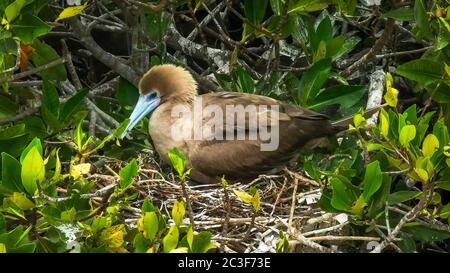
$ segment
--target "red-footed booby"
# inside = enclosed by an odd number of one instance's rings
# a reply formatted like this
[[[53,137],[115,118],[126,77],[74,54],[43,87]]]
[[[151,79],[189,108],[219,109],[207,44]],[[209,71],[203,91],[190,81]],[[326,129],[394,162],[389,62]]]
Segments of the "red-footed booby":
[[[196,82],[188,71],[181,67],[169,64],[155,66],[145,73],[139,83],[140,97],[130,117],[130,121],[122,137],[126,134],[145,116],[152,113],[149,122],[149,133],[156,150],[164,162],[169,163],[168,151],[177,147],[187,158],[187,166],[192,169],[190,175],[192,179],[202,183],[212,183],[220,180],[222,176],[230,180],[247,181],[256,177],[281,170],[290,160],[295,159],[299,151],[311,140],[335,134],[339,129],[331,124],[325,115],[281,102],[265,96],[233,92],[221,92],[198,95]]]

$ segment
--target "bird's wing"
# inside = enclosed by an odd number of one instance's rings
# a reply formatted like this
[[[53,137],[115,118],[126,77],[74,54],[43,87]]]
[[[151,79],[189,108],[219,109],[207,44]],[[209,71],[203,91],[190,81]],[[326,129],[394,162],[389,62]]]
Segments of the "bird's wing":
[[[261,145],[270,141],[258,139],[250,139],[229,141],[225,139],[226,132],[232,130],[236,133],[242,132],[248,136],[251,132],[258,131],[249,121],[251,115],[245,115],[245,127],[234,120],[233,126],[215,128],[214,136],[224,136],[223,140],[217,138],[208,140],[197,141],[189,153],[189,157],[193,170],[199,171],[208,176],[218,176],[225,175],[230,178],[238,178],[253,177],[278,168],[286,164],[308,140],[318,136],[326,135],[325,130],[330,126],[326,116],[305,109],[283,104],[271,98],[251,94],[221,92],[201,95],[204,107],[214,105],[225,112],[222,118],[226,122],[226,104],[227,105],[257,106],[255,114],[258,118],[266,115],[266,110],[258,106],[277,106],[277,116],[269,115],[269,119],[266,124],[272,130],[279,131],[277,149],[270,151],[262,151]],[[275,123],[269,123],[275,119]]]

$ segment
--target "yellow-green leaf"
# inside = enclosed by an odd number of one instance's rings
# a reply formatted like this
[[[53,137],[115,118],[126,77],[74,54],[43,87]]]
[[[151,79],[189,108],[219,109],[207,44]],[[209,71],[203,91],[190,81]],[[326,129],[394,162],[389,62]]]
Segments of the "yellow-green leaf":
[[[153,240],[155,237],[159,229],[159,222],[157,214],[154,212],[146,212],[144,216],[142,218],[142,224],[139,226],[141,231],[142,229],[143,231],[144,237],[149,238],[147,239]]]
[[[257,191],[252,198],[252,205],[255,210],[255,211],[259,211],[260,207],[260,196],[259,191]]]
[[[389,120],[389,116],[385,110],[383,109],[381,109],[380,114],[380,130],[383,135],[387,138],[389,131],[389,125],[390,127]]]
[[[363,210],[367,205],[367,204],[363,196],[364,195],[361,195],[354,204],[351,208],[351,213],[357,215],[362,215]]]
[[[399,140],[402,145],[403,146],[407,148],[409,147],[409,143],[415,138],[416,134],[416,129],[414,125],[407,125],[402,128],[400,133]]]
[[[359,113],[354,115],[353,120],[355,127],[358,128],[365,125],[366,121],[366,120],[362,114]]]
[[[422,146],[422,152],[425,157],[431,157],[439,147],[439,141],[437,137],[433,134],[428,134],[424,140]]]
[[[87,1],[85,4],[77,6],[68,7],[66,8],[61,12],[56,20],[57,21],[69,18],[77,15],[83,12],[84,10],[87,6]]]
[[[33,147],[27,154],[24,159],[22,163],[21,173],[22,183],[25,189],[29,194],[34,195],[37,190],[37,184],[43,181],[45,177],[45,169],[44,162],[37,148]]]
[[[6,248],[5,244],[1,243],[0,244],[0,253],[8,253],[6,252]]]
[[[184,201],[181,200],[181,201],[176,200],[172,209],[172,217],[176,225],[179,226],[182,222],[184,218],[185,214],[185,208]]]
[[[393,87],[392,88],[393,83],[393,79],[392,75],[388,72],[387,74],[386,72],[386,93],[384,96],[384,98],[387,104],[392,107],[396,107],[398,102],[398,97],[399,91]]]
[[[313,58],[314,62],[316,62],[326,57],[326,42],[322,40],[321,40],[318,46],[318,48]]]
[[[448,76],[450,77],[450,68],[446,63],[445,65],[445,70]]]
[[[179,238],[179,231],[177,227],[178,226],[172,226],[169,230],[167,234],[163,239],[163,248],[164,252],[169,253],[174,249],[177,247]]]
[[[84,175],[89,173],[91,168],[91,164],[89,163],[80,163],[82,164],[72,165],[71,164],[70,170],[70,174],[74,179],[78,179],[81,175]]]
[[[427,182],[429,178],[427,171],[423,170],[425,169],[420,168],[416,168],[414,169],[419,178],[424,182]]]
[[[188,253],[188,248],[186,247],[180,247],[175,249],[174,249],[169,252],[171,253]]]
[[[112,226],[105,229],[101,232],[100,241],[104,242],[110,248],[118,248],[122,246],[124,242],[124,236],[126,232],[124,224],[117,224],[119,225]]]
[[[246,203],[252,203],[253,199],[253,196],[245,192],[234,189],[233,190],[234,194],[241,200]]]
[[[14,192],[12,196],[9,199],[18,207],[22,210],[27,210],[35,207],[35,204],[30,200],[22,193]]]

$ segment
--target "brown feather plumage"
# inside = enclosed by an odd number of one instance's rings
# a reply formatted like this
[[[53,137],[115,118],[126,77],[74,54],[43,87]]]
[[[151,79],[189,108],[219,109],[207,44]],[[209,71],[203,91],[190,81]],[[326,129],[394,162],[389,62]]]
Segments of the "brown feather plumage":
[[[154,144],[155,148],[165,162],[168,162],[167,152],[174,147],[182,151],[188,158],[188,165],[192,168],[191,177],[199,182],[210,183],[219,180],[222,175],[231,180],[247,181],[261,174],[274,172],[282,168],[297,155],[300,149],[310,140],[335,134],[337,130],[329,121],[327,116],[302,108],[282,103],[268,97],[249,94],[229,92],[209,93],[199,96],[196,91],[197,86],[190,73],[182,68],[171,65],[161,65],[153,68],[143,76],[139,86],[140,92],[144,94],[151,90],[157,90],[161,96],[161,103],[153,113],[150,119],[149,132]],[[250,140],[180,140],[176,141],[171,138],[171,127],[175,121],[171,114],[172,107],[181,104],[191,108],[195,100],[202,100],[203,106],[216,105],[226,111],[226,105],[240,105],[244,106],[253,105],[277,105],[279,109],[278,124],[279,128],[279,148],[273,151],[261,151],[262,139]],[[233,133],[242,132],[247,133],[255,129],[247,122],[242,129],[235,123],[233,127],[219,128],[219,133],[225,135],[227,130],[233,130]],[[187,125],[180,131],[193,129]],[[257,111],[256,115],[264,114]],[[186,119],[186,123],[192,122]],[[222,118],[226,120],[226,115]],[[208,121],[203,119],[203,123]]]

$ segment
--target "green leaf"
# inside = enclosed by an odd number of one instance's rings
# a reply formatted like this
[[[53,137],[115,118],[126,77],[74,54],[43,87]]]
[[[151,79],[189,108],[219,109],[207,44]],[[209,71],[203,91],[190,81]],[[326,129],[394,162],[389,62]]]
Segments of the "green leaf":
[[[289,3],[289,8],[288,13],[294,12],[299,13],[304,13],[317,11],[322,10],[328,7],[329,1],[327,0],[291,0]]]
[[[17,20],[12,24],[12,28],[15,34],[23,43],[28,44],[32,44],[35,39],[46,34],[50,32],[51,27],[37,17],[27,13],[23,13],[21,18]]]
[[[399,21],[413,21],[415,16],[414,14],[414,10],[409,7],[402,7],[397,9],[391,10],[384,14],[385,17],[392,18]]]
[[[120,180],[119,184],[122,189],[126,189],[131,186],[134,177],[138,175],[138,167],[137,163],[135,159],[134,159],[123,168],[119,171]]]
[[[144,214],[143,223],[145,230],[145,237],[151,240],[153,240],[155,237],[159,229],[159,221],[156,212],[147,212]]]
[[[443,76],[443,67],[442,63],[439,63],[434,61],[423,59],[419,59],[410,61],[399,66],[396,70],[397,74],[407,78],[418,82],[424,85],[427,85],[440,80]]]
[[[193,243],[191,248],[193,253],[205,253],[212,249],[216,247],[211,241],[211,233],[207,231],[202,231],[194,236]]]
[[[428,38],[432,38],[433,36],[430,26],[430,22],[428,20],[428,15],[422,0],[415,0],[414,11],[414,16],[421,33],[424,37]]]
[[[137,88],[126,80],[122,78],[120,78],[117,88],[116,94],[115,96],[119,103],[122,108],[125,109],[129,106],[130,110],[127,110],[131,113],[132,109],[131,108],[135,105],[137,101],[139,96],[139,92]]]
[[[7,22],[12,22],[16,17],[20,15],[20,11],[21,11],[23,7],[34,1],[32,0],[16,0],[6,7],[6,9],[4,10],[6,18],[9,21]]]
[[[57,119],[59,115],[60,102],[59,104],[59,95],[56,89],[53,84],[49,81],[45,79],[43,80],[42,89],[43,93],[42,100],[42,107],[46,107]]]
[[[21,178],[21,166],[19,162],[13,157],[8,154],[3,152],[1,153],[2,159],[1,166],[2,176],[2,180],[0,184],[5,187],[12,191],[18,192],[22,192],[24,189],[22,185]]]
[[[21,173],[22,183],[25,189],[30,195],[34,195],[37,190],[37,184],[43,181],[45,177],[45,168],[43,160],[37,148],[33,147],[26,155],[24,159],[23,158]]]
[[[332,177],[330,181],[332,188],[333,193],[331,201],[331,205],[336,209],[344,211],[348,211],[351,207],[353,202],[355,201],[354,199],[348,190],[346,186],[340,179]]]
[[[399,138],[400,144],[406,148],[410,147],[409,146],[409,143],[415,138],[416,134],[416,129],[414,125],[406,125],[401,129]]]
[[[32,148],[36,148],[40,155],[42,155],[43,151],[42,145],[40,140],[38,138],[34,138],[22,152],[21,156],[20,157],[20,163],[23,164],[23,161],[26,156],[28,153]]]
[[[435,152],[439,149],[439,141],[436,136],[432,134],[428,134],[426,138],[424,139],[422,147],[422,152],[425,157],[432,157]]]
[[[382,184],[382,175],[380,167],[379,161],[374,161],[367,165],[366,168],[364,179],[364,187],[363,196],[364,200],[368,203],[372,195],[379,190]]]
[[[179,226],[182,222],[184,218],[185,214],[185,206],[183,201],[180,201],[176,200],[172,209],[172,218],[177,226]]]
[[[338,85],[327,89],[319,93],[316,98],[309,103],[308,107],[312,109],[319,109],[325,106],[336,104],[339,104],[341,109],[347,109],[351,107],[356,104],[367,90],[367,86],[356,86]]]
[[[389,195],[387,199],[389,205],[393,205],[405,202],[415,198],[421,195],[422,194],[421,192],[413,191],[398,191]]]
[[[381,109],[379,117],[380,117],[380,121],[379,125],[380,131],[384,136],[384,137],[388,138],[389,132],[389,127],[390,125],[389,120],[389,116],[387,112],[383,109]]]
[[[252,78],[248,72],[241,67],[237,65],[236,70],[237,81],[242,91],[246,93],[254,93],[255,89],[255,84]]]
[[[333,36],[333,28],[331,20],[329,16],[325,16],[321,21],[317,27],[316,32],[316,33],[318,37],[321,41],[327,42],[331,40]]]
[[[44,138],[48,136],[48,134],[44,123],[41,118],[40,118],[36,116],[30,116],[24,120],[25,127],[25,131],[28,133],[30,138],[34,138],[35,137],[40,138]]]
[[[50,46],[42,42],[37,39],[35,39],[32,45],[35,51],[29,55],[31,60],[35,66],[41,66],[47,64],[60,58],[56,51]],[[38,75],[45,79],[50,80],[63,81],[67,79],[67,73],[64,64],[61,64],[45,70],[38,73]]]
[[[353,16],[355,12],[356,8],[357,0],[337,0],[337,4],[339,11],[345,15],[348,15]]]
[[[60,218],[62,221],[69,222],[73,222],[76,218],[77,211],[76,210],[73,206],[71,209],[63,211],[62,210]]]
[[[308,101],[315,98],[318,92],[325,82],[330,72],[331,68],[331,59],[327,58],[321,60],[317,62],[310,68],[304,73],[299,83],[298,90],[299,101],[301,105],[306,105]]]
[[[280,16],[282,13],[284,2],[283,4],[282,0],[270,0],[271,8],[275,15]]]
[[[35,204],[30,200],[22,193],[16,192],[14,192],[12,196],[7,199],[20,209],[23,210],[27,210],[31,209],[35,207]]]
[[[247,18],[253,23],[257,25],[259,25],[264,18],[265,13],[268,2],[268,0],[244,0],[244,13]]]
[[[84,99],[88,93],[88,89],[83,89],[74,95],[63,105],[62,110],[60,114],[60,120],[64,121],[68,121],[71,116],[79,109]]]
[[[408,232],[413,234],[416,239],[425,242],[433,242],[442,241],[450,238],[450,232],[433,229],[420,225],[414,225],[410,226],[407,226],[403,227],[402,231]]]
[[[168,153],[168,156],[174,169],[176,170],[180,178],[181,177],[184,175],[185,170],[186,156],[180,151],[176,148],[172,148]]]
[[[14,102],[7,98],[6,96],[0,95],[0,119],[3,119],[15,116],[17,111],[19,108],[19,106]]]
[[[171,250],[175,249],[178,244],[179,236],[179,232],[177,226],[172,226],[169,230],[167,234],[163,239],[163,249],[165,253],[169,253]]]

